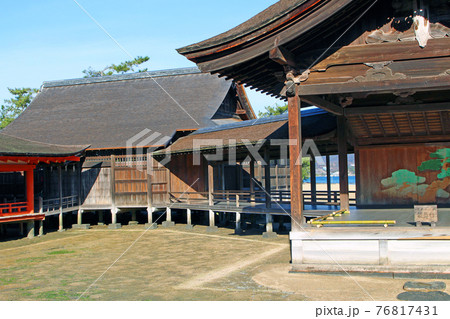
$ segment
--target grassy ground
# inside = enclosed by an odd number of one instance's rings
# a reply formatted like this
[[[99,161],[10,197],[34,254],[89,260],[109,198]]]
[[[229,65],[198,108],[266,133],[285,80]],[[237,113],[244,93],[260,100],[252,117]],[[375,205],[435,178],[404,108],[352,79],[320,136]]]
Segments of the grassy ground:
[[[270,288],[257,284],[252,278],[261,266],[269,264],[287,264],[289,260],[289,244],[287,236],[281,236],[277,239],[263,240],[260,235],[248,236],[234,236],[232,230],[220,229],[218,233],[207,234],[204,227],[198,226],[192,231],[185,231],[182,225],[173,228],[144,231],[142,226],[129,226],[114,231],[99,227],[86,231],[69,231],[61,233],[51,233],[33,240],[23,239],[0,242],[0,300],[75,300],[79,298],[83,300],[304,300],[304,295]]]

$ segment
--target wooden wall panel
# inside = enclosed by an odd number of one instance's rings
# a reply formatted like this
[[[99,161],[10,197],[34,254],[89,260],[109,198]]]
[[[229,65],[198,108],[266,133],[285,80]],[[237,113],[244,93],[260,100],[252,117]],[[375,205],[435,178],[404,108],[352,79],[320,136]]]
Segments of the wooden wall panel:
[[[111,168],[90,168],[88,169],[82,169],[82,203],[85,205],[89,205],[93,206],[100,205],[111,205],[111,195],[110,176]]]
[[[360,169],[360,184],[357,201],[359,206],[375,205],[398,206],[411,206],[418,203],[425,203],[450,205],[450,174],[447,178],[443,170],[450,167],[450,143],[441,143],[436,145],[418,144],[414,145],[392,146],[379,147],[381,146],[362,147],[357,149]],[[432,154],[438,151],[449,157],[438,159]]]
[[[170,191],[175,193],[192,192],[207,192],[207,180],[206,168],[207,164],[203,157],[201,158],[200,165],[194,165],[193,160],[194,162],[193,154],[187,154],[185,155],[179,155],[173,156],[168,166],[170,170]],[[193,198],[200,198],[205,196],[200,194]]]

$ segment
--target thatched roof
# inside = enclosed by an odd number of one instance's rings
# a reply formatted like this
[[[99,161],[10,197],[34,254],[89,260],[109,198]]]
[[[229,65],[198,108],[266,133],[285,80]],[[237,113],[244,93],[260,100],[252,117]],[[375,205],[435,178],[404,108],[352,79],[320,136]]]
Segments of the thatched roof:
[[[209,74],[203,74],[196,68],[170,70],[120,75],[97,78],[88,78],[49,82],[44,82],[40,92],[26,110],[3,131],[10,135],[55,144],[90,144],[92,149],[116,149],[126,147],[129,139],[146,129],[159,134],[158,138],[148,141],[146,146],[165,145],[177,130],[195,129],[215,125],[212,119],[234,87],[234,83]]]
[[[0,156],[23,156],[32,157],[36,156],[55,157],[75,156],[80,154],[90,146],[88,145],[57,145],[38,142],[11,136],[0,132]]]

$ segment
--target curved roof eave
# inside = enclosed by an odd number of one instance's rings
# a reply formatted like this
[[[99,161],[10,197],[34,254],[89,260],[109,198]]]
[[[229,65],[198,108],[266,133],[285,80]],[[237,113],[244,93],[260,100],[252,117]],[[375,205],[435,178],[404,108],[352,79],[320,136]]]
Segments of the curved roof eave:
[[[213,37],[200,42],[196,43],[177,49],[180,54],[185,54],[214,47],[243,37],[261,29],[271,24],[287,15],[308,0],[281,0],[254,16],[248,20],[233,28]]]

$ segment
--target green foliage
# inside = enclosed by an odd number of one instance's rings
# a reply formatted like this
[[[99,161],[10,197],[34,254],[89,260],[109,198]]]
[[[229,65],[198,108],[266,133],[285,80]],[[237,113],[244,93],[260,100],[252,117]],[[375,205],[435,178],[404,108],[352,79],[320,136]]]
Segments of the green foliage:
[[[405,169],[400,169],[400,170],[393,172],[391,177],[384,179],[381,182],[383,186],[387,187],[407,185],[413,185],[420,184],[425,182],[425,177],[415,176],[417,175],[413,172],[409,171]]]
[[[424,161],[418,168],[419,171],[432,170],[440,170],[442,166],[441,160],[439,159],[434,159],[432,160]]]
[[[442,170],[437,176],[440,180],[449,177],[450,177],[450,166],[446,167],[446,163],[450,163],[450,148],[444,148],[439,150],[429,155],[432,160],[424,161],[418,168],[419,171],[432,170],[437,171]]]
[[[115,74],[122,74],[126,73],[130,71],[135,71],[135,68],[148,61],[149,57],[147,56],[143,57],[139,56],[131,61],[126,61],[121,63],[117,65],[113,64],[106,67],[102,70],[95,70],[90,67],[82,71],[85,75],[84,78],[107,76]],[[146,68],[144,69],[138,69],[137,72],[145,72],[149,70]]]
[[[0,129],[4,128],[9,124],[22,112],[26,109],[31,102],[38,90],[33,88],[8,88],[9,92],[13,95],[13,98],[6,100],[4,100],[5,104],[0,106]]]
[[[265,112],[263,112],[259,111],[258,116],[258,117],[262,118],[263,117],[267,117],[276,115],[280,115],[286,113],[288,110],[288,105],[281,106],[277,105],[274,107],[270,106],[266,106],[265,108]]]
[[[302,158],[302,180],[304,181],[310,178],[310,162],[309,158]]]

